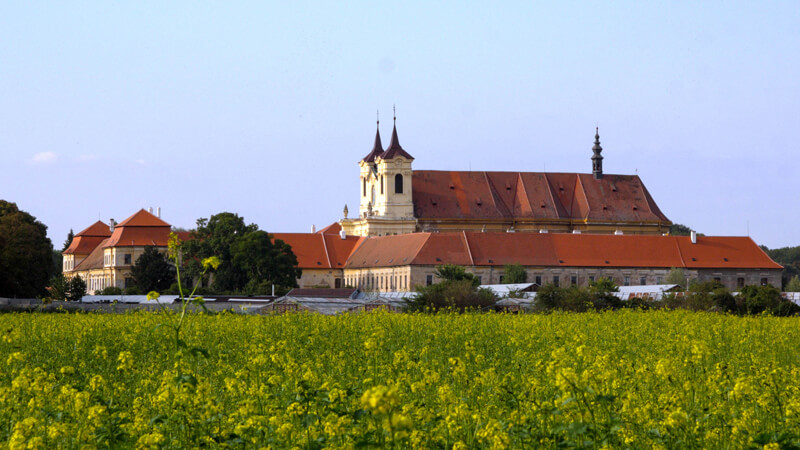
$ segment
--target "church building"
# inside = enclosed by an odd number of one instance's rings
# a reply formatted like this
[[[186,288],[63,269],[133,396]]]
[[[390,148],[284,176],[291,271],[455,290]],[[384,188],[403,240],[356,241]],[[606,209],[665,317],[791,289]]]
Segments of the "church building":
[[[599,130],[596,131],[592,158],[592,173],[502,172],[415,170],[411,167],[414,159],[399,143],[395,117],[390,144],[384,150],[378,129],[372,150],[360,161],[360,205],[358,217],[348,218],[347,206],[340,224],[347,235],[366,236],[381,236],[420,232],[471,231],[536,232],[661,235],[668,232],[671,222],[660,210],[638,175],[616,175],[603,173]]]

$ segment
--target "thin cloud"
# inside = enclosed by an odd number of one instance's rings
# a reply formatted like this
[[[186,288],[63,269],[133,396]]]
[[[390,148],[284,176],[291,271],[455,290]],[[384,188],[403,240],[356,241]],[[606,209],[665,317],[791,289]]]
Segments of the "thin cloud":
[[[53,163],[57,161],[57,155],[53,152],[47,151],[49,152],[41,152],[34,155],[30,161],[35,164],[49,164]]]

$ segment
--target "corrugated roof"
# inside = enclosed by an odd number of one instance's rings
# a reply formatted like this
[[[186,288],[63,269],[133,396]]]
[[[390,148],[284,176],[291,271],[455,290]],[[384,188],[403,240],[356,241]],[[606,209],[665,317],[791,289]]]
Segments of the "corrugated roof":
[[[420,219],[540,219],[587,220],[610,222],[670,222],[655,203],[639,177],[635,175],[604,175],[602,179],[594,179],[591,174],[563,173],[442,171],[414,170],[413,175],[413,197],[415,216]]]
[[[748,237],[699,237],[694,245],[688,236],[613,235],[574,234],[502,233],[459,232],[455,233],[419,233],[368,238],[354,251],[345,268],[357,268],[414,265],[455,264],[465,266],[499,266],[516,263],[528,266],[557,267],[658,267],[662,268],[681,267],[693,269],[706,268],[735,268],[782,269],[780,265],[774,262]]]
[[[294,288],[285,295],[288,297],[304,297],[327,298],[354,298],[354,295],[358,293],[358,290],[353,288],[321,288],[317,289],[313,288]]]

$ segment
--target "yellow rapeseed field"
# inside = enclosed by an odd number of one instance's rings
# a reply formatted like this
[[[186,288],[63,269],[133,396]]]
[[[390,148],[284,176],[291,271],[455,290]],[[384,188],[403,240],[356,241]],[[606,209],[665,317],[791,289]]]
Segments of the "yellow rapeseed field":
[[[594,448],[780,448],[800,444],[800,318],[742,317],[706,313],[621,310],[616,312],[548,315],[448,314],[435,315],[376,313],[330,317],[302,314],[276,316],[192,315],[188,319],[179,353],[163,312],[116,315],[86,314],[1,314],[0,439],[10,448],[292,448],[351,448],[367,445],[406,448],[532,448],[570,446]]]

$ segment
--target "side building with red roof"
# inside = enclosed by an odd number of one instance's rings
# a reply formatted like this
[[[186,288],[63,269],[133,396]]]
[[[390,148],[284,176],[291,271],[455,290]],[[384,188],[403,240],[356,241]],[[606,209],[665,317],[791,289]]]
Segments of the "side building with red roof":
[[[366,238],[353,252],[344,268],[344,285],[372,291],[412,291],[417,285],[429,285],[439,281],[435,275],[436,267],[445,264],[455,264],[478,276],[482,284],[502,283],[505,264],[520,264],[525,267],[529,281],[540,285],[550,283],[562,286],[583,285],[602,277],[613,279],[619,285],[643,285],[662,284],[672,268],[682,268],[688,279],[702,281],[716,280],[733,290],[749,285],[772,285],[780,288],[782,266],[774,262],[749,237],[705,237],[665,236],[535,233],[458,232],[454,233],[420,233]]]
[[[156,247],[159,251],[166,252],[171,225],[155,215],[143,209],[117,224],[108,225],[99,221],[77,234],[68,248],[63,252],[64,258],[63,274],[68,277],[79,275],[87,282],[87,292],[92,293],[112,286],[120,288],[132,287],[131,268],[147,247]]]

